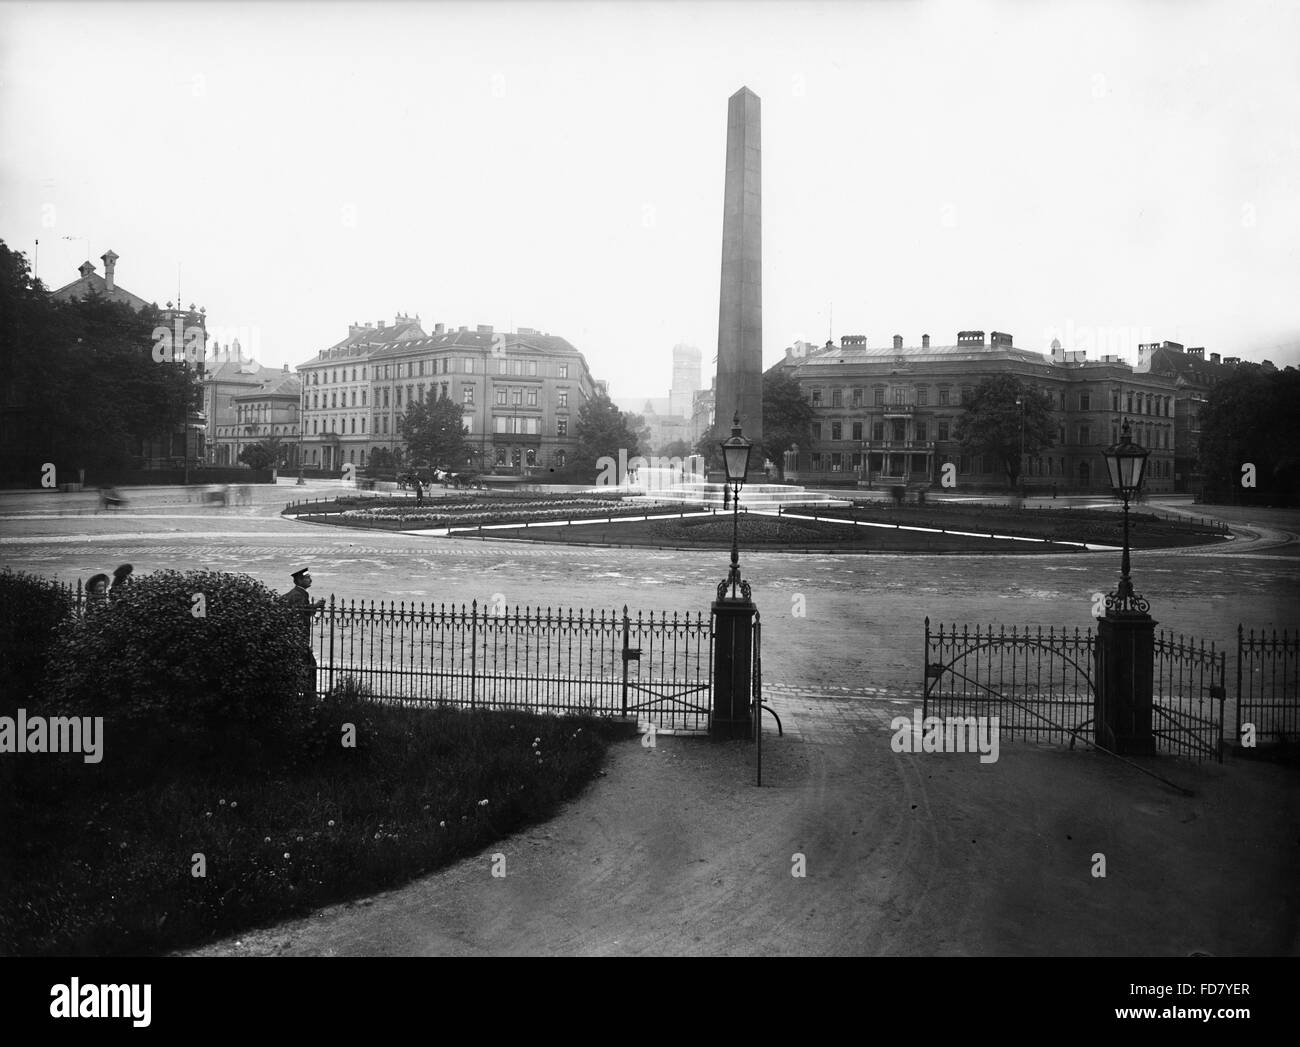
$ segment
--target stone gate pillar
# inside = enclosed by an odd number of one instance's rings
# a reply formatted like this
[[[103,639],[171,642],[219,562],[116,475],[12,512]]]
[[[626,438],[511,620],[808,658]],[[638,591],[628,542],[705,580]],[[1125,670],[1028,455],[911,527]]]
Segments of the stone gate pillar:
[[[710,735],[714,740],[746,739],[752,737],[752,663],[755,604],[748,598],[714,600],[711,606],[714,624],[713,677],[713,702]]]
[[[1152,724],[1154,657],[1154,628],[1157,623],[1146,612],[1109,612],[1099,620],[1095,665],[1094,725],[1097,743],[1113,752],[1124,755],[1152,755],[1156,752]]]

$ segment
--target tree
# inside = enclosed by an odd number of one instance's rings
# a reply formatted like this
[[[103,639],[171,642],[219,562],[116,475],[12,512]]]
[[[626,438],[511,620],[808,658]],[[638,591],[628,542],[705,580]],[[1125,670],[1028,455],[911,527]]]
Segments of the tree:
[[[674,440],[669,443],[662,449],[662,457],[685,459],[693,453],[691,445],[687,440]]]
[[[279,435],[273,434],[266,439],[256,444],[246,445],[240,452],[238,460],[248,465],[255,470],[264,470],[272,468],[284,468],[287,463],[290,448]]]
[[[617,408],[607,395],[601,394],[590,398],[580,407],[574,429],[577,445],[571,460],[572,469],[580,475],[596,475],[598,471],[597,461],[603,457],[618,461],[620,450],[624,450],[628,460],[640,454],[640,444],[629,424],[629,417]]]
[[[403,456],[400,448],[393,450],[379,446],[373,450],[370,460],[370,470],[381,472],[397,469],[402,463]]]
[[[40,282],[30,278],[26,257],[0,243],[0,338],[5,348],[0,369],[0,408],[7,414],[5,430],[19,435],[23,447],[5,447],[5,473],[26,475],[33,455],[69,470],[78,468],[111,469],[127,465],[142,441],[176,431],[201,401],[201,383],[196,371],[183,363],[154,361],[153,352],[157,312],[151,307],[136,312],[126,305],[93,293],[78,302],[55,302]]]
[[[1295,411],[1300,399],[1300,372],[1291,368],[1281,371],[1269,371],[1256,364],[1241,364],[1232,375],[1213,385],[1200,412],[1199,468],[1202,473],[1207,494],[1217,500],[1256,502],[1273,505],[1292,505],[1300,488],[1300,418]],[[1253,478],[1254,487],[1242,485],[1247,478]]]
[[[460,405],[449,398],[430,398],[408,404],[401,428],[410,461],[457,469],[463,468],[468,452],[463,415]]]
[[[1053,446],[1055,437],[1050,396],[1028,386],[1014,375],[992,375],[982,380],[955,427],[953,435],[967,453],[991,456],[1002,464],[1012,488],[1016,485],[1020,476],[1022,455],[1031,456]],[[1023,400],[1023,445],[1022,440],[1022,407],[1017,405],[1017,399]]]
[[[762,407],[763,413],[763,451],[776,465],[779,479],[784,480],[784,454],[796,445],[809,446],[814,409],[804,395],[798,383],[788,371],[773,370],[764,374]]]
[[[639,453],[649,455],[653,453],[652,440],[652,432],[643,414],[625,414],[627,429],[634,437]]]

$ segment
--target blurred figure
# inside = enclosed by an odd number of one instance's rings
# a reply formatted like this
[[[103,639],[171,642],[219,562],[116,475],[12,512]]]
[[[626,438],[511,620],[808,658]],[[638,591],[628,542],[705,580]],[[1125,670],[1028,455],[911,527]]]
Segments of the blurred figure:
[[[86,601],[86,611],[98,610],[107,604],[109,583],[109,575],[102,573],[97,573],[88,580],[85,587]]]
[[[99,490],[100,496],[101,508],[106,509],[119,508],[123,507],[127,504],[126,500],[115,487],[108,485],[102,485]]]
[[[133,570],[133,565],[129,563],[120,564],[114,571],[111,584],[108,590],[108,595],[110,602],[121,596],[129,584]]]

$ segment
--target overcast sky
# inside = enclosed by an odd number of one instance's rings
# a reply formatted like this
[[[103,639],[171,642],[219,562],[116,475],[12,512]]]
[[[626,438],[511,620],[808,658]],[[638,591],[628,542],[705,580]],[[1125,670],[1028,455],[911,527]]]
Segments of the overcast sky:
[[[148,300],[203,304],[212,329],[240,333],[262,363],[296,365],[347,335],[348,323],[418,313],[425,324],[531,326],[573,341],[616,398],[668,395],[672,346],[681,340],[703,349],[706,386],[716,348],[727,97],[744,84],[762,98],[764,363],[771,364],[791,342],[866,333],[869,345],[954,340],[959,328],[1010,331],[1017,345],[1046,352],[1054,333],[1069,347],[1135,356],[1138,341],[1169,339],[1229,355],[1300,364],[1300,4],[1263,2],[1149,3],[547,3],[46,3],[0,5],[0,238],[30,257],[40,238],[39,276],[53,289],[75,278],[78,263],[115,249],[120,284]]]

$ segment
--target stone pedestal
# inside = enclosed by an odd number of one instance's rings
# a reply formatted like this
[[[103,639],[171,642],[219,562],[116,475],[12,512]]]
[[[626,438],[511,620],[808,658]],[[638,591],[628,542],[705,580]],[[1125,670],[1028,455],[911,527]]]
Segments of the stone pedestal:
[[[714,619],[713,680],[713,704],[710,735],[714,740],[747,739],[753,736],[752,711],[752,678],[753,624],[756,607],[752,601],[744,599],[724,599],[712,602],[711,609]]]
[[[1151,755],[1155,753],[1155,741],[1152,731],[1152,716],[1154,657],[1154,628],[1157,623],[1146,613],[1111,613],[1099,620],[1095,660],[1095,734],[1097,743],[1113,752],[1124,755]]]

